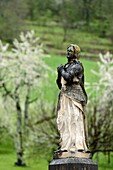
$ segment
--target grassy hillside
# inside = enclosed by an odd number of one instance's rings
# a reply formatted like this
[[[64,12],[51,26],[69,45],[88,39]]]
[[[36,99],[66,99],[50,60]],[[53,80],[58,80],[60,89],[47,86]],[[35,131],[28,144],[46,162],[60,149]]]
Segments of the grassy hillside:
[[[94,34],[90,32],[87,32],[83,30],[75,29],[69,29],[67,32],[66,40],[65,42],[63,41],[64,37],[64,33],[63,28],[57,25],[49,24],[47,26],[43,26],[39,25],[35,22],[27,22],[25,26],[22,27],[23,30],[31,30],[31,29],[36,31],[36,36],[39,36],[40,38],[40,43],[41,41],[44,45],[44,49],[46,53],[58,55],[65,55],[65,52],[67,47],[70,43],[74,43],[79,45],[81,48],[81,55],[84,59],[85,58],[96,60],[98,59],[98,55],[100,52],[104,53],[108,51],[113,52],[113,45],[110,40],[111,39],[99,37],[98,34]]]

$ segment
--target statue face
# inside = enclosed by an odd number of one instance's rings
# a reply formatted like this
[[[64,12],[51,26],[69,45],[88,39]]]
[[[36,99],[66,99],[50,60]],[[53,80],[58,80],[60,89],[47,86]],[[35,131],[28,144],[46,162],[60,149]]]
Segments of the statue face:
[[[66,54],[67,58],[73,58],[74,56],[74,50],[72,46],[71,46],[67,48],[67,53]]]

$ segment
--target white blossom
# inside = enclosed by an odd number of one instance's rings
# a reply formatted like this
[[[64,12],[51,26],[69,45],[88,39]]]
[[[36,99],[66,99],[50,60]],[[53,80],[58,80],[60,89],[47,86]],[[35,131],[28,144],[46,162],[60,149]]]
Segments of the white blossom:
[[[30,31],[32,32],[27,32],[26,34],[22,33],[20,35],[20,40],[16,39],[14,39],[12,48],[10,47],[9,49],[9,44],[4,45],[2,41],[0,41],[0,86],[1,88],[5,85],[7,89],[7,94],[6,93],[6,91],[3,91],[3,96],[6,96],[5,100],[7,99],[9,103],[6,104],[9,108],[6,113],[7,114],[3,114],[2,121],[5,122],[6,126],[9,130],[10,134],[13,134],[15,127],[14,129],[16,122],[16,115],[14,120],[13,117],[12,119],[10,112],[10,108],[15,108],[14,101],[15,91],[19,97],[22,113],[22,115],[24,115],[25,107],[25,103],[28,86],[30,86],[30,90],[29,98],[31,97],[33,90],[37,91],[35,95],[39,94],[37,92],[43,93],[42,92],[41,88],[42,88],[43,81],[47,80],[48,77],[47,70],[52,70],[46,64],[44,61],[45,56],[46,57],[51,57],[45,54],[44,55],[43,48],[42,50],[43,45],[39,43],[39,37],[35,37],[35,35],[34,31]],[[9,100],[8,92],[9,93],[13,96],[13,105],[12,103],[12,99]],[[12,113],[16,114],[14,113],[18,110],[14,109],[13,109]]]

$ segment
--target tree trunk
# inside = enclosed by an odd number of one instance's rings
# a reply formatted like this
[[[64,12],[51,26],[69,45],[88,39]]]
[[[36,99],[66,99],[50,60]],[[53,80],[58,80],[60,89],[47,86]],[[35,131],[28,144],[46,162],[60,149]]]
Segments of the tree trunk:
[[[108,163],[110,166],[110,152],[108,152]]]
[[[28,134],[28,114],[29,104],[30,90],[30,84],[28,84],[27,91],[27,93],[25,103],[24,116],[24,137],[26,138]]]
[[[67,26],[63,26],[64,31],[63,42],[66,42],[67,38],[67,33],[68,27]]]
[[[87,27],[89,27],[90,23],[90,10],[91,0],[83,0],[84,6],[84,15],[86,22]]]
[[[25,166],[25,162],[24,164],[22,159],[23,159],[24,148],[23,150],[23,140],[22,125],[22,114],[19,98],[17,94],[16,96],[16,102],[17,116],[17,140],[16,138],[17,142],[16,140],[17,144],[16,142],[17,156],[17,162],[15,162],[15,165],[21,166]]]

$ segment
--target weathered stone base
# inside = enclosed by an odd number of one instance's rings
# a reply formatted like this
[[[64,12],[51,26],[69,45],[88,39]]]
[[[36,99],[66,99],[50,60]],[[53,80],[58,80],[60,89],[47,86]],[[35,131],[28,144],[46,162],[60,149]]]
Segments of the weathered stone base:
[[[59,159],[64,158],[86,158],[91,159],[92,156],[91,153],[81,152],[75,151],[77,152],[68,152],[70,151],[66,152],[58,151],[60,152],[54,152],[53,157],[53,159],[57,159],[61,158]]]
[[[49,165],[49,170],[98,170],[98,167],[96,163],[94,163],[91,159],[79,158],[65,158],[61,159],[54,159]]]

